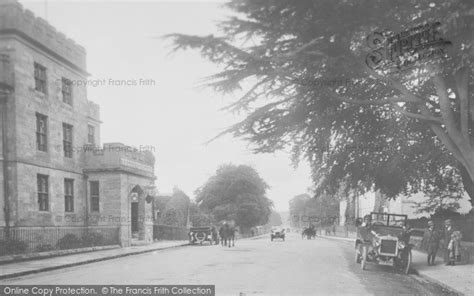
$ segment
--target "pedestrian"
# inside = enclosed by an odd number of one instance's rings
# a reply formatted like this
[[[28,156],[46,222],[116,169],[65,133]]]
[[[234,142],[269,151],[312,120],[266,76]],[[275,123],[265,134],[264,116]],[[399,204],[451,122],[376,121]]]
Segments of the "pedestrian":
[[[451,239],[448,245],[448,249],[449,257],[448,265],[454,266],[456,261],[456,260],[460,259],[460,242],[462,238],[462,235],[460,231],[455,230],[451,235]]]
[[[457,258],[460,254],[460,240],[462,237],[461,233],[454,228],[453,224],[451,219],[445,220],[444,241],[445,252],[444,257],[446,265],[454,265]]]
[[[220,242],[223,247],[225,242],[226,244],[226,230],[227,224],[225,221],[221,227],[220,226],[219,232]]]
[[[427,251],[427,261],[428,265],[435,265],[435,261],[436,255],[438,250],[441,237],[441,235],[438,230],[436,230],[434,226],[434,222],[432,220],[428,221],[428,227],[424,232],[422,241],[421,245],[423,250]]]

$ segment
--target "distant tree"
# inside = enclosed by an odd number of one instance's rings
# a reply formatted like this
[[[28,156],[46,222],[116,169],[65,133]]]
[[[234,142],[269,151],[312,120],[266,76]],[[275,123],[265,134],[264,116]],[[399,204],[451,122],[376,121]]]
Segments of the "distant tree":
[[[302,225],[300,219],[301,221],[301,216],[305,214],[307,201],[308,202],[311,198],[310,194],[301,194],[294,197],[289,201],[290,217],[290,225],[296,227],[301,227]]]
[[[331,225],[338,222],[339,214],[339,201],[331,196],[326,194],[322,194],[310,200],[306,203],[307,208],[311,209],[311,213],[319,218],[319,223],[323,225]]]
[[[339,201],[331,196],[324,194],[317,195],[312,198],[307,194],[302,194],[294,197],[290,202],[290,219],[292,222],[292,226],[300,227],[308,223],[312,222],[316,224],[331,224],[338,221],[336,220],[339,216]],[[313,222],[309,220],[313,218]]]
[[[278,212],[274,211],[272,211],[270,215],[269,220],[267,224],[270,226],[279,226],[283,224],[281,216]]]
[[[210,216],[202,211],[198,206],[197,204],[193,203],[192,202],[190,209],[190,221],[193,227],[209,226],[213,222]]]
[[[191,202],[189,197],[181,190],[177,187],[174,187],[172,196],[167,201],[164,207],[162,218],[162,223],[166,225],[181,226],[186,226],[188,217],[188,213]]]
[[[245,231],[254,226],[266,224],[269,218],[273,204],[271,200],[266,197],[267,184],[252,167],[244,165],[232,165],[230,164],[219,167],[214,176],[210,177],[204,185],[196,190],[196,200],[202,210],[206,213],[211,214],[216,221],[228,220],[232,220]]]
[[[307,202],[311,199],[311,195],[304,193],[306,194],[301,194],[294,197],[289,201],[290,215],[299,215],[304,213],[306,206]]]
[[[175,226],[183,226],[183,222],[182,222],[184,218],[180,212],[180,211],[177,210],[173,208],[169,208],[165,210],[165,211],[162,218],[162,222],[164,225]]]
[[[436,175],[442,175],[448,165],[455,170],[474,204],[474,104],[473,87],[474,25],[473,16],[474,2],[470,0],[376,0],[372,1],[336,0],[285,0],[279,1],[235,0],[227,4],[234,14],[219,25],[222,33],[217,36],[192,36],[180,34],[170,35],[177,49],[195,49],[212,62],[222,66],[222,70],[209,78],[209,85],[223,94],[245,89],[239,100],[229,106],[230,110],[247,112],[247,117],[224,132],[249,140],[259,153],[291,148],[295,162],[303,158],[310,162],[315,189],[334,194],[342,181],[358,194],[378,190],[390,198],[423,190],[427,180]],[[410,68],[390,73],[383,68],[374,70],[366,65],[366,61],[373,61],[367,38],[375,31],[399,33],[419,25],[440,22],[437,35],[451,42],[439,59],[427,57]],[[404,63],[412,57],[403,55],[398,59]],[[386,36],[379,41],[386,42]]]

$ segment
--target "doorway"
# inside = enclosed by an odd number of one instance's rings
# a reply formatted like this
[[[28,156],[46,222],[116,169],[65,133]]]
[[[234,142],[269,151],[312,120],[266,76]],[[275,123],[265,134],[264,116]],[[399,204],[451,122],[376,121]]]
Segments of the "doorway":
[[[138,202],[132,202],[131,205],[131,227],[132,237],[134,238],[138,238],[139,227],[138,224]]]

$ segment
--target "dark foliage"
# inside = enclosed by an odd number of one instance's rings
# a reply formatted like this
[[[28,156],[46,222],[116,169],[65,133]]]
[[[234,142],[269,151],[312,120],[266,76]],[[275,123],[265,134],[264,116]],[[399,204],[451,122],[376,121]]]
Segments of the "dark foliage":
[[[58,242],[57,245],[59,249],[68,249],[79,248],[83,247],[82,240],[75,235],[73,234],[67,234],[61,238]]]
[[[98,232],[87,232],[82,238],[82,245],[85,247],[101,246],[105,244],[105,240],[103,234],[102,234]]]
[[[335,194],[342,183],[355,194],[378,189],[388,197],[434,189],[429,186],[437,176],[442,176],[450,170],[461,176],[464,188],[473,198],[474,186],[474,155],[470,141],[474,140],[474,112],[470,116],[467,101],[474,105],[472,72],[474,2],[469,0],[384,0],[366,1],[344,0],[297,1],[289,0],[276,1],[234,0],[228,6],[235,14],[220,25],[222,36],[192,36],[180,34],[170,35],[177,49],[195,49],[212,62],[223,66],[223,70],[209,78],[209,86],[223,93],[245,90],[239,100],[229,106],[229,110],[247,113],[247,117],[224,132],[251,141],[256,152],[270,152],[282,149],[291,149],[295,163],[303,158],[310,163],[315,187],[317,191]],[[370,50],[366,38],[375,31],[401,32],[425,23],[442,22],[438,33],[451,43],[443,59],[427,59],[406,70],[390,74],[385,71],[374,71],[366,66],[365,59]]]
[[[19,240],[11,239],[9,240],[0,240],[0,256],[14,254],[18,254],[26,252],[28,245],[27,243]]]

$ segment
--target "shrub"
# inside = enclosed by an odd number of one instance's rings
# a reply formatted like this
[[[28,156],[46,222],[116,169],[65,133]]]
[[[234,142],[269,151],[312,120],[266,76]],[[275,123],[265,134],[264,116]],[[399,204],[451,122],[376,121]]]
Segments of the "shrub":
[[[40,245],[39,245],[35,248],[36,252],[43,252],[53,250],[55,249],[55,247],[49,244],[42,244]]]
[[[28,245],[27,243],[22,241],[13,239],[8,239],[10,240],[0,240],[0,255],[17,254],[26,252]]]
[[[57,244],[60,250],[61,249],[66,249],[79,248],[82,246],[82,242],[76,235],[72,234],[67,234],[59,240]]]
[[[101,233],[95,232],[90,232],[86,234],[82,238],[84,246],[99,246],[104,245],[104,237]]]

